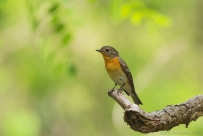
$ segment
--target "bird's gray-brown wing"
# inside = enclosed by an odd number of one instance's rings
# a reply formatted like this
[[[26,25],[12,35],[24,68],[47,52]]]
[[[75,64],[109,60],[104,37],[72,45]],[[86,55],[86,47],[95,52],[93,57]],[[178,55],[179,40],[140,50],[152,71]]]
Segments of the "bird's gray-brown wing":
[[[119,61],[122,69],[125,73],[126,74],[131,86],[132,90],[132,94],[131,95],[133,99],[134,102],[139,105],[140,104],[142,104],[141,100],[140,100],[135,91],[135,89],[133,81],[132,75],[127,65],[124,61],[125,60],[121,60],[123,59],[119,57]]]
[[[119,57],[119,61],[122,69],[124,71],[127,76],[127,77],[130,82],[131,88],[132,86],[132,92],[134,96],[135,94],[135,90],[132,76],[130,71],[127,65],[124,61],[125,60],[121,60],[123,59]]]

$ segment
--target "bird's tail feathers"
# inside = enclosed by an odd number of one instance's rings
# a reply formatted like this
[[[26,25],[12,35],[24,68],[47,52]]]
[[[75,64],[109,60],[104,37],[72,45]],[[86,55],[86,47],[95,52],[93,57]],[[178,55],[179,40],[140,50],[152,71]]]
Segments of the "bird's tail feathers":
[[[134,102],[134,103],[139,105],[140,103],[142,106],[142,103],[138,96],[137,95],[137,94],[133,96],[131,94],[131,96]]]

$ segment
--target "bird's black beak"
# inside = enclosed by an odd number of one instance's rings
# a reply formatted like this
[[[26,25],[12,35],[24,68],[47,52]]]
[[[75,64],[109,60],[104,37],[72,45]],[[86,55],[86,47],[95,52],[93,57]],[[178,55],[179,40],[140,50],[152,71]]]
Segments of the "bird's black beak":
[[[102,52],[102,50],[95,50],[98,52]]]

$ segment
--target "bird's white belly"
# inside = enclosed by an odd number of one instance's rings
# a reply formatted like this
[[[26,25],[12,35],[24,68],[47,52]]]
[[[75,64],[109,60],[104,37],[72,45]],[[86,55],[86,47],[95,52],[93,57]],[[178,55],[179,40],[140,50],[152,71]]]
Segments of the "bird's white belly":
[[[120,72],[115,71],[115,72],[108,73],[111,78],[117,85],[122,86],[124,86],[122,88],[128,92],[129,94],[133,93],[131,92],[132,90],[131,85],[129,83],[127,76],[124,74],[123,74]]]
[[[118,72],[117,71],[109,73],[109,75],[114,82],[120,86],[121,86],[125,83],[127,83],[128,78],[127,77],[124,73]]]

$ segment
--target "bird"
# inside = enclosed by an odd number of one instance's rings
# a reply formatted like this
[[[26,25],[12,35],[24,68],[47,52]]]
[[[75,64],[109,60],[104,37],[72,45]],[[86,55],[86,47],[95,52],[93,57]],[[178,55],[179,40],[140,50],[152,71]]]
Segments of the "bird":
[[[142,106],[142,103],[135,91],[134,83],[133,80],[132,75],[127,65],[124,60],[120,57],[118,51],[112,47],[110,46],[104,46],[97,50],[96,51],[101,53],[104,59],[106,71],[108,72],[108,74],[113,81],[114,81],[115,85],[112,89],[113,90],[118,85],[120,86],[129,97],[129,94],[132,98],[135,104],[139,105],[140,103]]]

